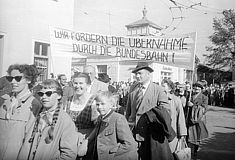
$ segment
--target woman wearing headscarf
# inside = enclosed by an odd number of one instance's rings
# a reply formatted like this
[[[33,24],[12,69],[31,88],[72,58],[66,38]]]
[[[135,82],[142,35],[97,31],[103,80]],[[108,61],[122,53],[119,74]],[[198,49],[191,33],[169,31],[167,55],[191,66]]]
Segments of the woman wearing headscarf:
[[[35,98],[30,90],[34,85],[37,79],[38,75],[38,71],[34,65],[20,64],[15,64],[8,67],[7,74],[6,78],[12,87],[10,94],[5,94],[0,97],[4,103],[0,107],[0,132],[1,130],[0,137],[0,159],[8,160],[12,160],[16,159],[21,146],[30,127],[32,126],[36,116],[41,107],[41,105],[37,99]]]
[[[188,103],[187,119],[188,135],[188,139],[189,145],[192,149],[192,151],[194,158],[197,156],[197,153],[199,146],[203,139],[207,138],[208,136],[208,132],[205,123],[205,115],[208,109],[208,99],[202,92],[203,86],[201,82],[199,81],[193,84],[193,90],[191,99]]]
[[[46,160],[57,159],[72,160],[76,159],[77,153],[77,146],[78,134],[76,131],[75,126],[73,122],[69,116],[62,108],[61,98],[62,96],[62,89],[60,85],[57,81],[52,79],[49,79],[42,82],[40,89],[37,93],[43,106],[33,126],[26,136],[24,143],[19,153],[18,160]]]

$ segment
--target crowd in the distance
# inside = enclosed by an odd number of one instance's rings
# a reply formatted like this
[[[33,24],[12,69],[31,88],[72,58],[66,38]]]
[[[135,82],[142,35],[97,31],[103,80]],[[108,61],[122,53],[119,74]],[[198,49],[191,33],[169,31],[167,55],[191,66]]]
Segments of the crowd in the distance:
[[[228,107],[234,107],[234,89],[232,88],[232,84],[227,83],[223,84],[216,84],[218,83],[207,85],[207,81],[202,81],[204,85],[202,86],[204,87],[203,92],[208,98],[208,104],[213,106]]]
[[[153,70],[146,62],[139,62],[136,67],[132,72],[136,75],[136,82],[112,82],[108,75],[102,74],[98,78],[95,67],[89,65],[84,67],[83,72],[75,73],[69,82],[65,74],[58,75],[57,79],[47,79],[41,82],[37,81],[39,73],[34,65],[20,64],[14,64],[9,66],[6,76],[1,77],[0,88],[0,160],[9,160],[20,159],[25,160],[38,159],[66,159],[101,160],[118,159],[122,160],[129,159],[138,160],[136,159],[147,160],[156,159],[167,160],[174,159],[174,153],[177,147],[177,144],[187,142],[192,149],[193,156],[196,156],[200,144],[203,139],[207,138],[208,134],[205,123],[205,115],[207,111],[208,98],[202,94],[204,89],[203,82],[197,82],[192,85],[188,83],[182,84],[174,83],[169,79],[165,79],[159,84],[152,82],[151,77]]]

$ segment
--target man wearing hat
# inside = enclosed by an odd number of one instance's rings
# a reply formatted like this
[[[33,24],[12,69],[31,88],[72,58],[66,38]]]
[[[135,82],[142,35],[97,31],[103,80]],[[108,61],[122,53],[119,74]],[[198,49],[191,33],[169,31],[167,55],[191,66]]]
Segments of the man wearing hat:
[[[162,87],[151,81],[151,74],[154,70],[150,67],[149,67],[147,62],[138,62],[136,68],[132,71],[136,76],[137,82],[133,84],[130,88],[129,96],[128,97],[126,109],[126,117],[131,127],[133,127],[133,133],[136,140],[139,144],[139,155],[141,159],[148,159],[150,160],[157,157],[157,159],[168,160],[172,158],[171,152],[169,147],[167,137],[165,143],[157,146],[166,147],[164,148],[160,148],[156,149],[156,146],[152,147],[151,143],[147,137],[151,137],[150,132],[149,134],[150,120],[155,118],[155,113],[153,113],[155,107],[160,112],[162,123],[167,124],[162,128],[167,127],[162,133],[165,131],[172,131],[170,123],[170,116],[166,110],[169,106],[167,96]],[[162,132],[159,126],[158,132]],[[166,133],[170,136],[173,133]],[[168,154],[166,154],[168,150]]]

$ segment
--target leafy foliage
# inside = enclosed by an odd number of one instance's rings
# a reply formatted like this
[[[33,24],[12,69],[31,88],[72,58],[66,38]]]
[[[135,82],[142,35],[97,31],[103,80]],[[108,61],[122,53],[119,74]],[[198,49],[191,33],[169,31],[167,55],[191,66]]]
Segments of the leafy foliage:
[[[235,67],[233,61],[235,60],[233,54],[235,54],[235,14],[234,10],[225,10],[223,11],[223,15],[222,19],[214,18],[213,22],[213,26],[214,32],[209,38],[213,45],[214,46],[207,46],[207,51],[211,51],[211,54],[207,55],[203,55],[206,57],[207,63],[209,65],[214,67],[212,68],[220,68],[227,67],[232,70]]]

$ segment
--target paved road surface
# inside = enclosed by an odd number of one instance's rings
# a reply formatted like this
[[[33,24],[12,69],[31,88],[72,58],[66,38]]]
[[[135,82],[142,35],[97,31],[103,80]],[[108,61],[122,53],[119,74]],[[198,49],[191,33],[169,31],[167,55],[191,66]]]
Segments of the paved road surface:
[[[210,108],[208,112],[207,113],[207,125],[206,123],[209,133],[209,138],[205,140],[201,146],[199,151],[198,153],[197,160],[235,160],[235,109],[218,107],[214,107],[210,106]]]

